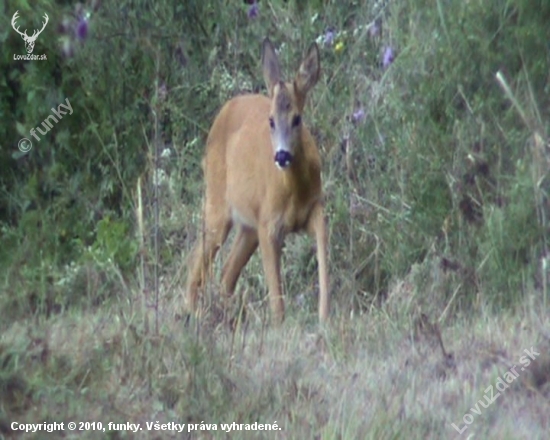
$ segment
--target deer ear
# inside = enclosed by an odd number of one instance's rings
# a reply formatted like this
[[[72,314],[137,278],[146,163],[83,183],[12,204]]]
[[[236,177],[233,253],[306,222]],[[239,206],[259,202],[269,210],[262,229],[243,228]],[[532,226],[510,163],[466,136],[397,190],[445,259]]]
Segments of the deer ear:
[[[279,62],[274,48],[270,40],[266,37],[263,42],[262,47],[262,64],[264,80],[266,84],[268,91],[269,95],[272,96],[274,86],[281,81],[281,75]]]
[[[313,43],[309,48],[306,55],[301,64],[294,81],[295,87],[297,92],[304,96],[309,92],[318,81],[320,77],[320,59],[319,50],[317,44]]]

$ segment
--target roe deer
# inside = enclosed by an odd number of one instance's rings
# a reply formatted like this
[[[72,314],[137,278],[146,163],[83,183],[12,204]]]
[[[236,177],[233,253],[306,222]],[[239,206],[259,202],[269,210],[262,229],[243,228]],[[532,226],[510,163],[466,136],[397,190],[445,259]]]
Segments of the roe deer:
[[[258,94],[241,95],[230,100],[221,109],[214,121],[207,139],[206,150],[202,165],[205,176],[204,232],[193,252],[189,269],[187,287],[187,310],[193,313],[197,308],[199,289],[203,288],[211,263],[233,226],[237,228],[235,240],[222,272],[222,292],[228,297],[233,295],[240,273],[259,245],[269,293],[272,316],[278,324],[284,320],[284,306],[281,283],[280,264],[283,242],[287,234],[305,230],[316,239],[319,277],[319,320],[326,320],[329,313],[329,300],[327,264],[327,236],[323,208],[323,197],[321,183],[321,163],[319,151],[311,134],[303,124],[301,115],[306,101],[306,95],[317,82],[320,75],[320,60],[318,47],[315,43],[311,45],[293,81],[289,83],[283,82],[278,59],[272,44],[267,37],[262,43],[262,66],[269,97]]]

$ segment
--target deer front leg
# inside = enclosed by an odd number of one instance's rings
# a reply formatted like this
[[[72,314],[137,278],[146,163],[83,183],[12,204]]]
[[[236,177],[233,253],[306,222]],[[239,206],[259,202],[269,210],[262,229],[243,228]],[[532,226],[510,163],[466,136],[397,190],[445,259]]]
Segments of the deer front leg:
[[[242,270],[246,265],[258,246],[258,237],[256,231],[245,226],[240,226],[234,241],[231,251],[222,271],[222,280],[223,292],[225,296],[230,297],[234,294],[236,285]]]
[[[327,320],[329,315],[329,283],[327,261],[328,243],[326,227],[326,222],[324,216],[324,211],[321,202],[318,202],[313,209],[308,220],[307,228],[308,232],[316,241],[318,265],[319,277],[319,319],[322,323]]]
[[[282,239],[279,234],[266,225],[261,225],[258,231],[260,249],[264,271],[268,287],[270,305],[274,322],[278,324],[282,323],[284,319],[284,302],[282,294],[280,270],[280,264],[282,244]]]

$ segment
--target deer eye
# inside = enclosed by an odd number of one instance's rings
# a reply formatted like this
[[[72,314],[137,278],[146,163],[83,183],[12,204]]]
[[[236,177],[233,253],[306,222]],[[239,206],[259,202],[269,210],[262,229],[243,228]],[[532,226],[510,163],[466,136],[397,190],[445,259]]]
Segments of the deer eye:
[[[300,125],[301,121],[301,119],[300,115],[295,115],[292,121],[292,127],[294,128]]]
[[[273,117],[269,117],[269,123],[270,127],[272,130],[275,129],[275,123]]]

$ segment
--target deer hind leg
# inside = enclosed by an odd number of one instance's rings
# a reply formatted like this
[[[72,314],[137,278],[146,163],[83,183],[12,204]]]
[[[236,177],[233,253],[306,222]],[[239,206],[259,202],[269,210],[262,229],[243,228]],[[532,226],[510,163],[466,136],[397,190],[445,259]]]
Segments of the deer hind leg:
[[[329,313],[329,286],[327,260],[327,239],[326,224],[322,204],[318,202],[313,209],[309,217],[307,227],[308,232],[316,241],[318,265],[319,277],[319,287],[320,291],[319,298],[319,319],[321,322],[327,320]]]
[[[266,279],[268,286],[270,306],[272,313],[272,318],[276,324],[280,324],[284,319],[284,302],[282,293],[280,269],[280,265],[282,246],[282,242],[281,238],[273,234],[267,226],[261,226],[258,232],[259,238],[259,244],[261,252],[263,266]]]
[[[204,285],[207,278],[214,258],[219,249],[226,240],[232,226],[232,222],[230,216],[224,212],[215,208],[216,205],[209,204],[213,209],[207,210],[205,216],[205,231],[199,239],[191,256],[188,278],[187,289],[187,310],[190,312],[195,312],[197,307],[199,291],[204,289]]]

